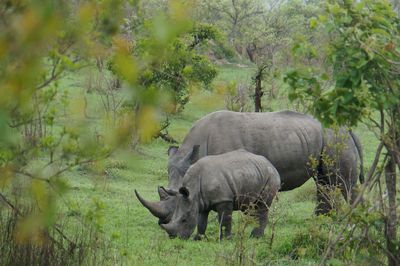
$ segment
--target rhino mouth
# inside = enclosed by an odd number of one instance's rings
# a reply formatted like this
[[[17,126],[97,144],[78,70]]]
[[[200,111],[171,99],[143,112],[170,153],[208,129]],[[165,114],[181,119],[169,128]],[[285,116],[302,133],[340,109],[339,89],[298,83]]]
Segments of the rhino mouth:
[[[175,231],[174,233],[175,229],[174,231],[173,229],[169,223],[167,224],[162,224],[160,225],[162,229],[163,229],[168,233],[169,237],[170,238],[172,239],[177,237],[177,235]]]
[[[190,230],[184,230],[182,231],[178,230],[178,226],[176,223],[170,222],[172,223],[164,224],[160,225],[168,234],[171,239],[178,237],[181,239],[185,240],[189,239],[192,233],[192,231]]]

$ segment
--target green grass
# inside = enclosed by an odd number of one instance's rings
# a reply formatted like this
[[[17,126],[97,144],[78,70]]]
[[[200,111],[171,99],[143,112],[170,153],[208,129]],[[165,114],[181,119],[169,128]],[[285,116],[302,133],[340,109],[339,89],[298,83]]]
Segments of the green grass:
[[[227,66],[221,67],[218,69],[219,73],[214,82],[216,83],[221,82],[229,82],[234,81],[238,83],[244,83],[249,84],[251,81],[252,77],[255,73],[256,69],[255,67],[247,66],[244,65],[240,67],[233,65],[231,66]]]
[[[91,205],[94,198],[104,203],[102,224],[106,237],[111,241],[110,256],[118,259],[110,259],[110,265],[116,262],[128,265],[230,265],[237,256],[237,245],[239,241],[237,237],[230,241],[218,242],[218,227],[214,213],[210,217],[209,226],[207,230],[208,239],[201,241],[184,241],[177,239],[171,240],[163,230],[158,226],[157,221],[136,199],[133,192],[135,188],[146,198],[152,200],[158,200],[156,188],[159,185],[167,185],[167,150],[169,145],[161,140],[155,140],[151,143],[139,146],[139,152],[121,152],[105,163],[105,171],[95,175],[88,169],[83,168],[72,173],[68,176],[70,184],[74,188],[69,194],[67,200],[86,210]],[[274,211],[270,216],[271,221],[277,220],[274,235],[274,240],[270,248],[270,241],[272,234],[271,226],[267,226],[266,235],[260,240],[245,238],[245,253],[264,265],[312,265],[318,263],[318,256],[303,257],[297,260],[293,259],[293,241],[298,234],[307,234],[315,218],[313,212],[315,205],[315,184],[310,180],[301,187],[291,191],[279,193],[278,198],[274,204]],[[193,96],[183,112],[172,117],[169,132],[175,139],[182,141],[194,121],[212,111],[224,109],[224,95],[206,91],[195,91]],[[216,82],[230,82],[235,80],[247,82],[252,74],[252,69],[228,67],[220,69],[220,74]],[[372,161],[377,143],[374,137],[363,125],[354,130],[364,144],[366,166]],[[234,233],[239,226],[240,215],[235,212],[233,228]],[[280,103],[274,103],[274,109],[278,109]],[[245,234],[250,235],[250,227]],[[90,112],[96,112],[95,108]]]

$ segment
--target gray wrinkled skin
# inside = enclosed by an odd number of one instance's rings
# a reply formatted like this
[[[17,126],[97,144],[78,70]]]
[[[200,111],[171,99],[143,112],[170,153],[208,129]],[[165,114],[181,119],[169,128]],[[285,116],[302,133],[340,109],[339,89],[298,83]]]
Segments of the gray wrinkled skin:
[[[309,178],[310,169],[307,165],[311,156],[319,160],[323,145],[323,131],[320,123],[310,116],[290,111],[286,111],[266,113],[242,113],[226,111],[219,111],[210,114],[199,120],[194,124],[185,138],[181,147],[174,152],[170,152],[168,168],[170,189],[176,190],[180,187],[183,175],[191,164],[197,159],[209,155],[217,155],[242,148],[252,153],[268,158],[278,171],[281,177],[281,191],[291,190],[304,184]],[[198,155],[190,157],[194,145],[199,145]]]
[[[310,177],[314,176],[318,187],[328,187],[338,184],[348,199],[353,199],[355,194],[353,189],[358,177],[358,161],[360,160],[362,166],[362,155],[361,146],[357,137],[344,130],[340,130],[339,137],[335,137],[332,130],[323,130],[321,124],[310,116],[295,112],[287,111],[264,113],[241,113],[226,111],[219,111],[210,114],[195,122],[180,147],[171,147],[168,151],[169,158],[168,167],[169,189],[175,191],[181,187],[184,175],[191,165],[199,159],[208,155],[217,155],[242,148],[252,153],[263,156],[269,160],[277,169],[281,178],[281,191],[291,190],[304,184]],[[327,213],[332,207],[326,200],[326,196],[322,194],[321,190],[317,190],[318,205],[316,209],[317,214]],[[174,209],[177,203],[176,197],[162,195],[159,191],[163,211]],[[323,151],[332,157],[336,157],[337,163],[332,167],[326,167],[320,159]],[[328,146],[328,143],[336,143],[344,140],[345,148],[337,152],[335,145]],[[154,215],[160,218],[159,223],[168,223],[172,214],[166,215]],[[340,172],[341,178],[334,180],[329,171]],[[314,158],[318,164],[311,167],[310,158]],[[154,214],[154,210],[143,204]]]
[[[204,234],[207,224],[208,213],[213,210],[218,212],[221,223],[225,230],[225,236],[230,238],[231,232],[231,219],[232,211],[237,210],[247,210],[250,204],[254,205],[257,219],[260,225],[252,231],[252,236],[259,237],[263,235],[267,220],[268,209],[280,187],[280,178],[276,169],[265,157],[256,155],[242,149],[218,155],[207,156],[199,160],[188,169],[183,179],[182,185],[177,196],[178,202],[172,217],[170,223],[161,225],[168,233],[172,237],[179,237],[185,239],[189,238],[197,224],[198,230],[197,239]]]

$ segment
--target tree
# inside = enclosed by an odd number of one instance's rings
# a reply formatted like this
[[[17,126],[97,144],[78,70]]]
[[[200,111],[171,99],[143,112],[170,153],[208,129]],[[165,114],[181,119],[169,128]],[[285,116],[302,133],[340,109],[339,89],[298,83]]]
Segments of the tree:
[[[308,19],[317,13],[319,9],[317,5],[306,4],[300,1],[293,0],[283,3],[280,1],[269,1],[269,7],[262,16],[262,21],[253,27],[253,31],[244,33],[247,41],[245,45],[248,58],[258,67],[253,78],[255,84],[254,103],[256,112],[262,111],[261,101],[265,90],[261,83],[267,79],[270,83],[269,97],[275,97],[275,84],[274,75],[280,70],[286,68],[288,63],[291,59],[287,51],[296,39],[298,35],[302,34],[310,39],[318,36],[310,32],[307,23]]]
[[[144,73],[139,76],[140,85],[145,89],[150,89],[155,88],[166,94],[171,93],[174,107],[171,113],[176,113],[181,111],[189,100],[189,88],[191,84],[201,84],[207,88],[211,83],[217,73],[215,68],[206,57],[197,53],[195,48],[210,39],[215,39],[217,35],[216,31],[213,27],[206,25],[193,25],[193,27],[186,29],[179,34],[175,39],[171,39],[164,52],[163,56],[156,64],[148,65],[139,72]],[[148,48],[149,42],[149,38],[145,38],[138,43],[137,56],[141,57],[149,52]]]
[[[342,1],[326,1],[325,13],[317,19],[312,19],[309,24],[315,28],[319,25],[329,33],[330,39],[326,44],[326,55],[331,68],[329,72],[320,71],[310,68],[297,69],[287,73],[286,80],[290,87],[290,98],[310,102],[313,113],[326,125],[341,125],[354,126],[361,122],[367,123],[375,133],[380,142],[373,165],[367,177],[367,185],[373,187],[376,183],[372,179],[380,179],[379,171],[375,171],[383,146],[386,150],[386,155],[381,158],[382,168],[385,172],[386,186],[388,194],[387,206],[381,217],[385,224],[386,248],[381,249],[387,254],[389,265],[398,265],[400,261],[400,246],[397,238],[398,218],[396,198],[397,188],[396,166],[400,168],[400,82],[399,78],[400,70],[400,48],[399,20],[388,1],[382,1],[364,0],[356,2],[346,0]],[[299,46],[307,50],[308,45],[304,43]]]
[[[266,10],[266,3],[261,0],[220,0],[216,1],[198,1],[196,11],[197,11],[196,18],[200,21],[202,21],[216,25],[225,33],[231,46],[235,48],[239,54],[243,54],[243,48],[246,41],[245,36],[248,31],[253,32],[255,27],[262,21],[262,17]],[[279,0],[275,0],[274,2],[279,2]]]

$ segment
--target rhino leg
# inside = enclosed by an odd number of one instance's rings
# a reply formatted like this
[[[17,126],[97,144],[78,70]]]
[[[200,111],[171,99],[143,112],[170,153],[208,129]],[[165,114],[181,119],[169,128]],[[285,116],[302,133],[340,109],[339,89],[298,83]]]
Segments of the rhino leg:
[[[340,185],[341,190],[344,197],[346,201],[352,203],[357,197],[356,186],[359,176],[358,166],[359,154],[355,146],[351,144],[351,138],[347,147],[342,153],[338,162],[338,169],[339,175],[337,175],[338,179],[337,181]]]
[[[264,208],[258,208],[256,212],[256,216],[259,224],[259,226],[254,228],[253,229],[251,233],[250,237],[253,237],[258,238],[263,236],[264,235],[264,231],[268,222],[268,209]]]
[[[207,229],[209,211],[205,211],[207,212],[203,212],[199,213],[198,220],[197,229],[197,233],[195,237],[194,236],[194,240],[201,240],[203,235],[205,235],[206,227]]]
[[[328,162],[329,166],[326,166],[322,160],[320,168],[318,168],[317,175],[314,179],[316,183],[317,191],[317,205],[315,209],[315,215],[323,215],[329,213],[334,207],[334,198],[332,198],[333,190],[337,187],[341,187],[339,179],[340,173],[340,169],[337,162],[332,165],[331,161]],[[332,157],[329,157],[329,160],[333,160]]]
[[[363,174],[363,157],[361,145],[358,139],[354,134],[341,131],[336,136],[332,131],[328,131],[326,137],[324,151],[325,159],[322,159],[319,167],[318,168],[318,174],[316,179],[317,189],[317,196],[318,204],[316,210],[316,214],[324,214],[328,212],[334,207],[333,205],[334,201],[329,196],[329,191],[336,187],[340,188],[342,194],[347,202],[353,203],[357,199],[358,195],[356,188],[356,183],[359,178],[361,183],[364,179]],[[358,164],[360,164],[360,174],[358,170]]]
[[[358,196],[358,194],[356,190],[356,185],[358,177],[357,170],[355,167],[352,167],[348,165],[345,165],[341,167],[341,174],[340,174],[338,182],[339,182],[341,191],[346,201],[350,203],[351,205],[355,201]]]
[[[315,215],[321,215],[329,213],[333,209],[335,208],[335,200],[332,196],[332,193],[335,188],[339,188],[341,193],[346,201],[351,204],[354,202],[358,195],[355,184],[352,179],[353,175],[349,174],[342,175],[336,172],[335,177],[327,179],[329,180],[320,178],[316,180],[317,186],[317,205],[315,211]]]
[[[317,181],[317,205],[315,209],[315,214],[318,215],[323,215],[328,213],[333,209],[333,205],[329,195],[332,188],[331,186],[325,184],[321,184],[321,183]]]
[[[335,206],[335,199],[330,196],[332,196],[331,192],[336,188],[339,188],[343,196],[346,201],[352,203],[357,197],[357,193],[355,189],[358,177],[357,170],[357,161],[353,162],[346,157],[342,154],[338,162],[335,163],[335,167],[323,168],[323,170],[319,172],[317,177],[315,181],[317,186],[317,206],[315,212],[317,215],[326,214],[330,212]]]
[[[231,202],[224,202],[216,205],[215,208],[218,214],[219,226],[219,238],[221,241],[223,237],[227,238],[227,239],[231,238],[231,225],[232,221],[233,203]],[[223,227],[224,229],[224,234],[223,231]]]
[[[275,191],[270,193],[263,199],[263,201],[258,202],[256,206],[256,211],[255,215],[257,218],[259,226],[254,228],[251,233],[250,237],[253,237],[258,238],[263,236],[264,234],[265,229],[268,222],[268,213],[273,201],[276,195],[278,190]]]

